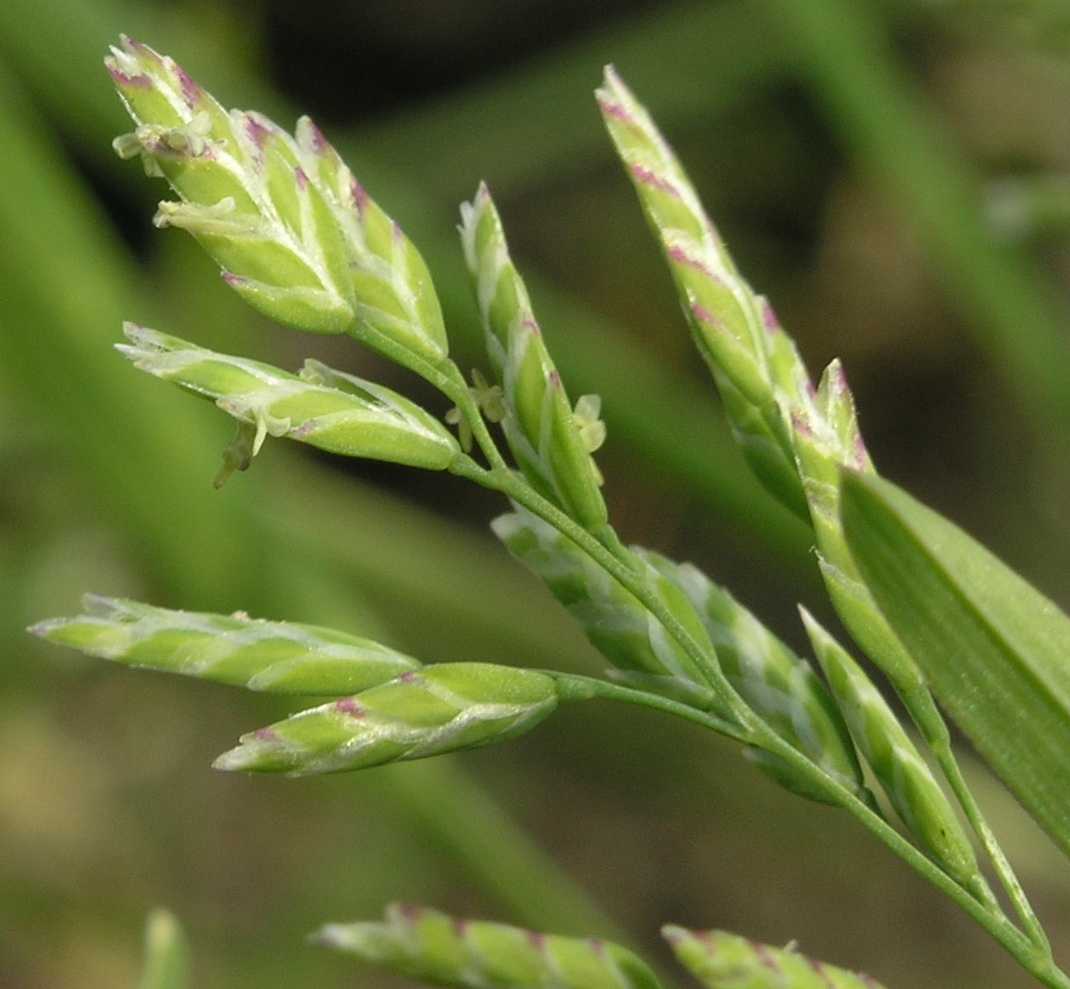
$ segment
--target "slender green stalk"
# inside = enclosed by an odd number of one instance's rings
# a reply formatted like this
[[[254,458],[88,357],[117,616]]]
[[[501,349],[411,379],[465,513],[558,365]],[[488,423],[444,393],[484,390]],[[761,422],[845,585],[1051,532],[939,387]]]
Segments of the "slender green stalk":
[[[146,921],[144,965],[138,989],[185,989],[189,983],[189,968],[188,949],[183,931],[177,920],[169,911],[157,908],[150,913]]]
[[[756,744],[760,744],[795,766],[800,773],[809,773],[815,785],[821,785],[831,797],[917,872],[952,899],[996,940],[1027,970],[1045,985],[1054,989],[1070,989],[1070,978],[1055,965],[1049,953],[1036,945],[1004,915],[981,902],[932,862],[861,801],[830,777],[815,772],[812,764],[765,725],[759,724],[756,734]]]
[[[1044,985],[1056,989],[1070,989],[1070,978],[1055,965],[1048,953],[1040,949],[995,907],[980,901],[908,841],[868,806],[837,781],[822,771],[758,718],[743,730],[727,724],[721,719],[667,698],[581,676],[549,673],[558,681],[562,700],[604,699],[633,704],[667,713],[752,745],[758,745],[788,762],[795,771],[828,796],[829,802],[845,809],[877,838],[918,873],[953,900]]]
[[[981,842],[1014,909],[1033,942],[1050,960],[1052,956],[1050,942],[1017,876],[986,819],[949,746],[948,753],[950,757],[942,758],[936,753],[940,766],[968,820],[972,829]]]
[[[643,706],[687,720],[744,744],[749,744],[752,740],[751,735],[740,727],[716,715],[662,695],[628,687],[580,674],[572,674],[549,670],[540,670],[546,675],[554,679],[557,683],[559,699],[563,702],[602,699]]]

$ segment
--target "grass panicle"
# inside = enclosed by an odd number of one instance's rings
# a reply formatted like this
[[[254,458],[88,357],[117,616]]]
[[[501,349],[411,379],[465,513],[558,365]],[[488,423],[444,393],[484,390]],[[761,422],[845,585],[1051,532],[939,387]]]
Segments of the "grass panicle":
[[[248,734],[214,763],[221,770],[309,775],[353,770],[491,744],[529,731],[565,701],[613,700],[667,713],[742,743],[765,770],[794,791],[841,807],[974,918],[1046,986],[1070,989],[1070,981],[1053,963],[1046,938],[957,769],[948,733],[918,668],[884,618],[848,549],[840,514],[845,478],[875,479],[843,368],[833,360],[816,386],[768,302],[745,282],[672,151],[645,110],[610,68],[597,95],[602,114],[669,265],[690,329],[717,384],[742,450],[769,490],[810,522],[829,594],[851,632],[901,693],[999,874],[1024,927],[1013,924],[983,879],[969,838],[940,785],[883,698],[850,656],[804,610],[803,620],[829,686],[751,613],[694,567],[619,541],[610,523],[593,454],[606,437],[599,398],[586,394],[572,407],[546,346],[486,186],[461,208],[461,240],[484,328],[492,375],[469,386],[452,360],[431,273],[396,223],[371,199],[315,124],[302,117],[293,136],[257,112],[226,111],[172,60],[125,37],[106,62],[136,128],[115,141],[115,150],[169,181],[180,201],[161,203],[155,223],[189,230],[223,268],[225,279],[263,313],[299,329],[351,335],[422,376],[454,404],[445,421],[459,427],[459,443],[443,422],[392,390],[310,359],[297,375],[127,323],[122,351],[137,367],[215,402],[239,423],[218,481],[247,466],[268,435],[297,439],[327,451],[452,472],[507,497],[514,510],[492,523],[499,540],[541,578],[615,668],[606,679],[480,663],[421,664],[380,644],[318,627],[162,609],[118,599],[89,597],[84,615],[41,622],[31,632],[117,662],[274,692],[326,694],[332,700]],[[383,922],[327,926],[318,940],[408,976],[471,989],[657,989],[657,978],[638,957],[612,943],[547,935],[413,908],[391,907]],[[681,961],[712,989],[874,988],[869,978],[727,934],[665,929]],[[889,825],[863,780],[859,752],[899,814],[907,835]],[[511,468],[487,426],[500,421],[517,471]],[[467,454],[475,440],[486,466]]]

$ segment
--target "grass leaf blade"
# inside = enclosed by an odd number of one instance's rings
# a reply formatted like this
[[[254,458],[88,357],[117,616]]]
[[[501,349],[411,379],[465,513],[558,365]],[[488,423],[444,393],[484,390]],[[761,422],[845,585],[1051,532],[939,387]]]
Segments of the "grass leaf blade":
[[[150,913],[147,919],[145,933],[145,954],[143,972],[138,985],[140,989],[184,989],[189,984],[188,973],[188,948],[183,931],[177,920],[169,911],[157,908]]]
[[[842,511],[848,541],[861,572],[893,628],[922,668],[935,695],[992,767],[1065,853],[1070,854],[1070,774],[1064,754],[1070,750],[1070,617],[960,529],[889,482],[877,478],[846,475]]]

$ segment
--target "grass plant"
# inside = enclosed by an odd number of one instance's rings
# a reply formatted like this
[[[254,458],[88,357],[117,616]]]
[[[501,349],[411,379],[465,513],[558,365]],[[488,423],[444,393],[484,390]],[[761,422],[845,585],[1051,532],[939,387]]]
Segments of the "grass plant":
[[[138,369],[209,400],[237,423],[215,482],[247,470],[268,438],[290,438],[332,453],[447,473],[501,495],[511,509],[491,526],[509,552],[541,578],[611,667],[606,676],[409,656],[366,635],[272,620],[177,611],[131,601],[88,597],[84,614],[39,622],[31,632],[121,664],[173,672],[252,689],[330,699],[246,734],[214,763],[218,770],[305,776],[348,771],[506,741],[551,718],[559,706],[604,700],[653,709],[737,741],[759,769],[801,797],[842,809],[977,922],[1044,986],[1070,987],[1052,955],[1046,934],[961,771],[939,702],[1064,853],[1070,846],[1070,789],[1060,757],[1070,742],[1070,619],[959,529],[879,476],[865,444],[843,367],[833,360],[816,383],[770,304],[744,279],[678,159],[641,103],[611,68],[597,93],[598,106],[672,276],[687,325],[721,397],[736,440],[759,482],[810,530],[829,598],[858,647],[887,679],[911,718],[934,769],[862,666],[805,609],[801,616],[824,680],[729,592],[693,566],[621,540],[610,517],[595,456],[607,433],[597,395],[570,397],[533,299],[511,256],[501,216],[485,184],[460,208],[460,244],[484,332],[487,366],[467,378],[454,359],[433,273],[419,251],[307,116],[291,135],[261,113],[226,110],[173,60],[125,36],[105,62],[135,128],[114,141],[115,152],[168,182],[178,199],[160,203],[155,226],[185,230],[219,264],[224,282],[258,312],[292,329],[350,338],[419,377],[441,395],[441,410],[311,358],[297,374],[130,323],[118,348]],[[660,978],[632,952],[611,942],[561,937],[414,908],[391,907],[382,923],[330,924],[317,935],[318,942],[427,982],[469,987],[656,987]],[[664,932],[682,964],[711,989],[877,986],[871,978],[721,932],[698,933],[670,925]],[[183,949],[173,919],[150,919],[145,987],[182,985]]]

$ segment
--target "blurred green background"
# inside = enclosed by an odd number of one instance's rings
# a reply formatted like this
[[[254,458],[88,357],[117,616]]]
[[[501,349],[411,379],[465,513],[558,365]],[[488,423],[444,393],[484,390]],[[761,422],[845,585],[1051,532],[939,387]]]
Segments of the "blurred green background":
[[[1070,338],[1070,9],[1064,0],[731,0],[697,3],[453,0],[238,1],[8,0],[0,7],[0,643],[0,987],[108,989],[136,984],[144,912],[164,902],[182,917],[194,946],[197,987],[398,985],[302,943],[319,922],[373,916],[393,898],[570,933],[614,934],[664,964],[655,931],[662,921],[726,928],[871,971],[893,988],[1030,985],[998,947],[843,815],[787,795],[750,769],[733,746],[644,711],[591,707],[567,711],[513,746],[329,780],[242,779],[212,774],[207,763],[241,732],[284,714],[284,702],[118,669],[38,644],[21,631],[35,619],[74,611],[83,590],[140,597],[156,604],[327,623],[376,636],[428,660],[480,659],[599,672],[602,664],[541,587],[510,561],[486,528],[501,504],[455,479],[367,463],[340,463],[271,443],[251,471],[215,493],[210,483],[231,427],[218,413],[134,373],[109,349],[126,317],[211,346],[291,366],[308,354],[385,381],[445,412],[435,395],[348,341],[285,333],[244,308],[185,234],[152,231],[149,217],[165,189],[110,153],[110,138],[129,127],[99,59],[121,30],[175,56],[226,104],[263,109],[288,124],[303,110],[317,117],[369,190],[403,225],[432,266],[461,365],[481,364],[479,332],[455,237],[456,207],[484,177],[494,191],[549,342],[573,395],[601,392],[610,436],[600,458],[613,517],[623,537],[700,563],[800,648],[797,599],[827,618],[805,532],[748,478],[678,314],[668,279],[599,123],[591,92],[610,59],[657,115],[753,284],[772,297],[814,369],[841,355],[860,403],[867,441],[881,469],[972,530],[1064,605],[1070,602]],[[1070,871],[1005,793],[974,766],[978,790],[1067,962]]]

